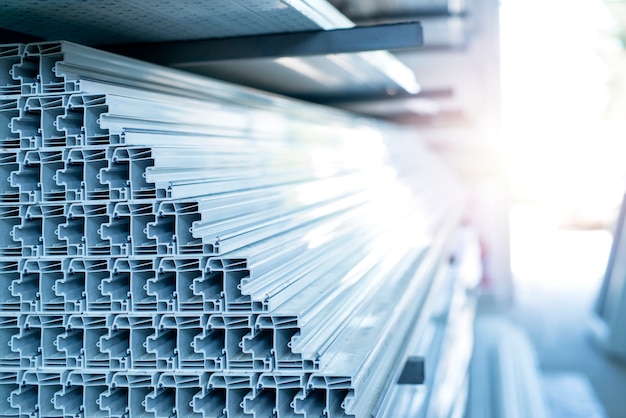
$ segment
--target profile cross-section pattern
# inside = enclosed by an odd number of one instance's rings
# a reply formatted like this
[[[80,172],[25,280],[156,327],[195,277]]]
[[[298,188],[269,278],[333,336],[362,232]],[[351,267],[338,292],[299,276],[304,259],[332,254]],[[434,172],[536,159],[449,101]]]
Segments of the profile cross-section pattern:
[[[448,258],[452,237],[463,210],[463,190],[445,166],[401,128],[327,108],[281,98],[68,43],[52,42],[0,46],[0,269],[0,334],[6,343],[0,350],[0,409],[6,417],[283,417],[370,417],[409,338],[412,324],[421,313],[420,299]]]

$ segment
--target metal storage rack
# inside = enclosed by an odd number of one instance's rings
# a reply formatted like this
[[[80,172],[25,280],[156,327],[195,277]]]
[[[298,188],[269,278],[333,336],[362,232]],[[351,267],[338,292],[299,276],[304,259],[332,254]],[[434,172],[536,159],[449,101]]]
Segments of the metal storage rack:
[[[283,56],[257,59],[219,60],[206,60],[207,54],[218,49],[210,41],[217,39],[222,41],[247,36],[248,52],[258,50],[254,36],[298,32],[324,36],[325,31],[354,28],[354,24],[325,0],[223,0],[215,1],[182,0],[175,2],[145,2],[134,0],[109,0],[105,3],[83,2],[79,7],[71,8],[63,1],[53,0],[45,2],[2,0],[1,5],[0,28],[32,35],[24,41],[17,35],[12,41],[2,40],[3,34],[0,30],[0,42],[30,42],[33,36],[41,40],[54,40],[61,39],[91,46],[123,48],[125,53],[136,55],[145,51],[145,45],[132,49],[127,48],[130,44],[183,42],[168,51],[180,53],[191,51],[193,43],[203,40],[210,42],[192,48],[204,51],[183,62],[169,62],[168,65],[194,72],[291,96],[314,96],[330,99],[361,93],[383,95],[389,90],[416,93],[420,88],[412,71],[387,51],[356,52],[345,54],[330,50],[315,56],[302,57],[298,55],[298,44],[294,44]],[[385,31],[371,38],[386,46],[394,40]],[[221,51],[241,50],[242,46],[240,42],[232,46],[220,44]],[[156,53],[151,58],[163,58],[163,54]],[[419,45],[420,37],[414,40]],[[399,35],[406,38],[406,32]]]

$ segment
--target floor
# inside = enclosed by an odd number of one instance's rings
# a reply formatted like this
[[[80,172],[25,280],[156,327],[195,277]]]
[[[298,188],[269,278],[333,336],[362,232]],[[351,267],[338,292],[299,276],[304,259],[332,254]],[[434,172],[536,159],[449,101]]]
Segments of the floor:
[[[612,239],[610,232],[598,230],[580,231],[559,229],[534,208],[527,208],[511,214],[511,230],[512,264],[515,280],[515,300],[508,312],[512,320],[520,325],[527,333],[535,348],[541,370],[547,377],[564,373],[579,373],[586,377],[609,418],[626,418],[626,364],[611,361],[594,345],[587,326],[606,264]]]

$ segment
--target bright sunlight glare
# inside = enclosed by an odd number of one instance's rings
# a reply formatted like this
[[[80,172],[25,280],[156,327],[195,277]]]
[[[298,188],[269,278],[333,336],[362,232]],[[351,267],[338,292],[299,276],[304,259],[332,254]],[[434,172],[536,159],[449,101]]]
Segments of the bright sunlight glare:
[[[502,0],[501,9],[502,129],[509,155],[509,178],[514,201],[525,203],[511,212],[512,267],[515,276],[536,276],[538,272],[553,272],[549,265],[568,265],[575,259],[578,263],[572,273],[587,276],[596,276],[602,273],[610,245],[610,235],[607,231],[582,236],[567,231],[556,235],[557,228],[569,227],[592,229],[607,225],[614,217],[624,191],[624,131],[607,120],[607,107],[611,98],[610,83],[613,75],[607,59],[617,47],[612,34],[613,22],[603,0]],[[570,259],[569,263],[557,263],[557,251],[574,257],[578,250],[589,255]],[[598,254],[582,251],[581,246],[595,245]]]

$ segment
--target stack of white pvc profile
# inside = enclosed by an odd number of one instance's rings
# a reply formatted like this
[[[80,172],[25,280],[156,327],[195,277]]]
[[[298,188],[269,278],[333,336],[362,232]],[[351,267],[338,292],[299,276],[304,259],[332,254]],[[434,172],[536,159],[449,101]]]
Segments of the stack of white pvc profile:
[[[0,334],[7,343],[0,351],[0,410],[6,417],[364,417],[376,412],[377,403],[397,368],[423,306],[421,302],[448,259],[451,238],[463,209],[460,188],[444,166],[400,129],[329,109],[280,98],[64,42],[0,46],[0,280]],[[413,141],[411,154],[389,153],[402,141]]]

